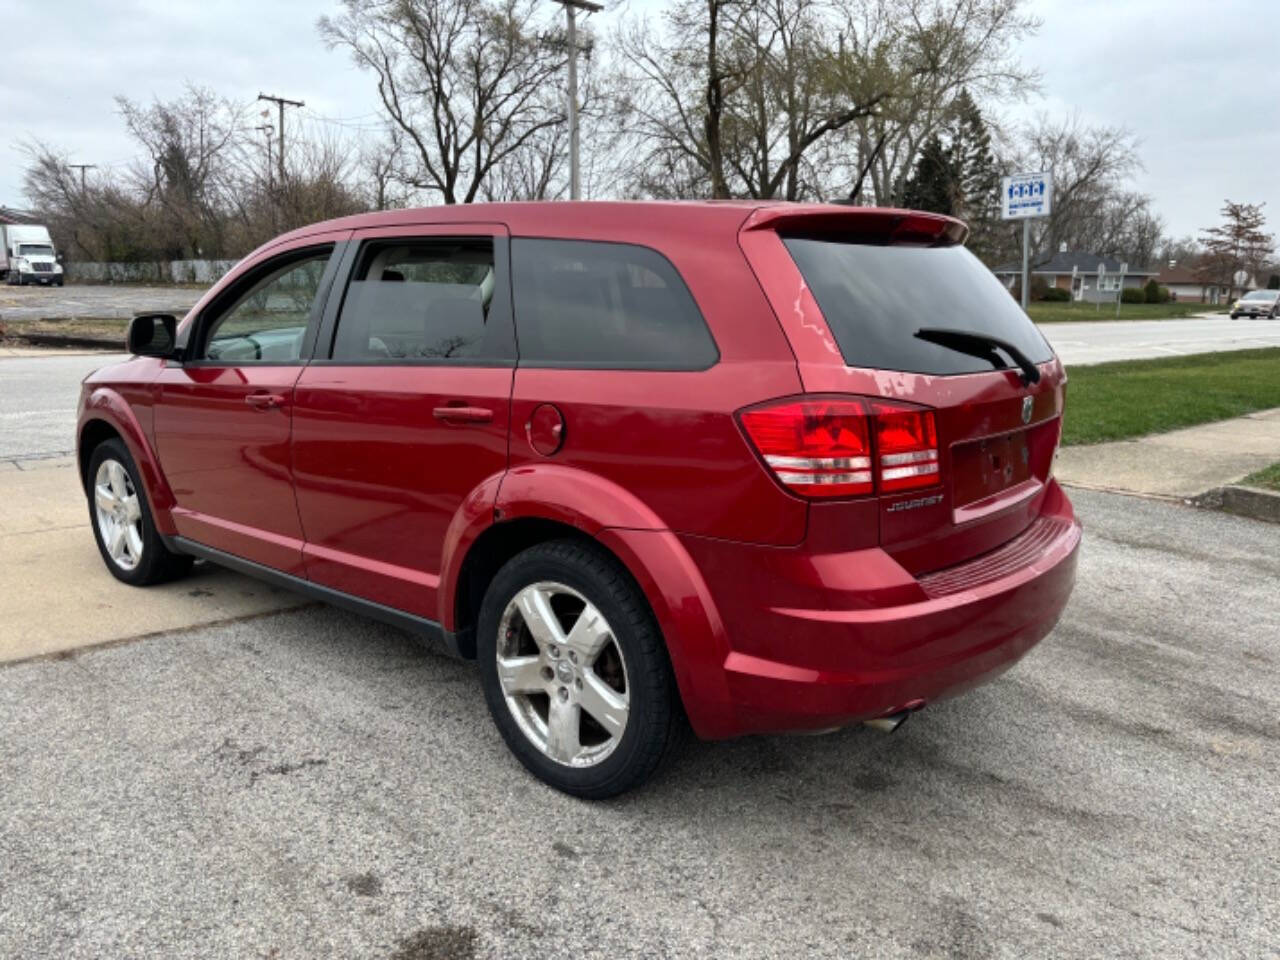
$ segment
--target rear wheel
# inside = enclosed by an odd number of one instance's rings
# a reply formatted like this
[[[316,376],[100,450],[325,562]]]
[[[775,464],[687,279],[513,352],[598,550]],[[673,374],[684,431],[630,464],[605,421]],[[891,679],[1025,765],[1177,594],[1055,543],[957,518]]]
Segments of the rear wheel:
[[[622,793],[647,781],[678,740],[684,721],[665,646],[644,596],[616,559],[595,544],[566,540],[537,545],[516,556],[499,571],[485,595],[478,623],[477,649],[486,701],[505,742],[529,771],[553,787],[576,796],[599,799]]]
[[[115,577],[125,583],[141,586],[170,580],[188,573],[193,563],[193,557],[174,553],[167,548],[157,532],[138,470],[124,443],[118,439],[109,439],[95,448],[90,458],[88,501],[95,538],[106,566]]]

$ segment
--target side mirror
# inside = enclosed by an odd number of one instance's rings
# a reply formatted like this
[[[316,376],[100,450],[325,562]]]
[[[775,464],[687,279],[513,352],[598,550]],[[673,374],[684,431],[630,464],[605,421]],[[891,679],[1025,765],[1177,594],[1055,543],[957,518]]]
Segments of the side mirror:
[[[172,357],[175,353],[177,319],[171,314],[144,314],[133,318],[128,327],[126,339],[127,351],[133,355],[166,358]]]

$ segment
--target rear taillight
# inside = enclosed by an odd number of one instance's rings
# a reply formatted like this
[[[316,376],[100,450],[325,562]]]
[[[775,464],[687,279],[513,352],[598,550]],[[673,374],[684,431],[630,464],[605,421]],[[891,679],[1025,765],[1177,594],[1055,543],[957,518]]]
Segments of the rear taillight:
[[[939,462],[934,411],[883,401],[874,401],[870,402],[876,426],[876,452],[879,469],[877,478],[881,492],[888,492],[925,487],[936,484],[939,479]]]
[[[935,485],[940,479],[935,417],[931,410],[878,399],[844,398],[808,398],[776,402],[742,411],[739,416],[745,432],[779,481],[795,493],[812,498],[839,498],[912,489]]]
[[[807,496],[818,497],[844,497],[871,493],[873,489],[869,432],[865,408],[859,401],[803,400],[754,408],[741,413],[741,421],[749,437],[779,480],[790,489]]]

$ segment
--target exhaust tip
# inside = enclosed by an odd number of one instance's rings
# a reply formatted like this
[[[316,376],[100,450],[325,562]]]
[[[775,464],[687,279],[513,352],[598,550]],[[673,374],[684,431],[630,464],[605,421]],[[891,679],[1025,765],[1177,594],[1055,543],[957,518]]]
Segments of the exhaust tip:
[[[905,709],[883,717],[863,721],[864,726],[886,734],[891,734],[901,727],[909,717],[912,711]]]

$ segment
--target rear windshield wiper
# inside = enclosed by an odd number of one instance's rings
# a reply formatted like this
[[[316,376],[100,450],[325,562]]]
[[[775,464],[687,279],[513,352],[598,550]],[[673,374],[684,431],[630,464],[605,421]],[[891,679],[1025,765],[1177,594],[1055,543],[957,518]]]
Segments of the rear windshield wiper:
[[[1026,385],[1036,383],[1042,378],[1037,367],[1021,350],[1004,340],[984,333],[946,328],[921,328],[914,333],[914,337],[986,359],[999,359],[994,352],[996,348],[1002,351],[1020,368],[1022,382]]]

